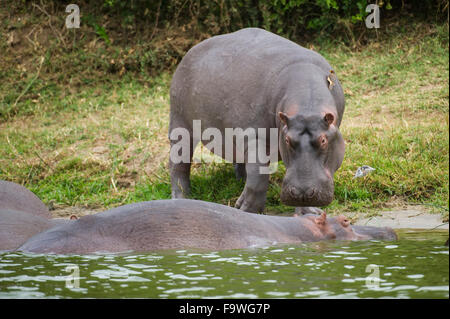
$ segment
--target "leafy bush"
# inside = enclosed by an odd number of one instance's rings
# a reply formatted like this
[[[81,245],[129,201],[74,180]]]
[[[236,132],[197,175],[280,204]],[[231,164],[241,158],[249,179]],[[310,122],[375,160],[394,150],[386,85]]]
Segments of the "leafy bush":
[[[319,34],[326,37],[334,38],[338,31],[349,33],[351,38],[365,29],[364,19],[367,15],[366,6],[374,1],[362,0],[229,0],[174,0],[158,1],[140,0],[132,1],[104,0],[103,8],[110,13],[121,15],[123,25],[136,25],[146,21],[156,21],[161,24],[170,25],[189,24],[196,30],[210,34],[216,34],[234,31],[246,27],[261,27],[265,29],[290,38],[302,38]],[[380,7],[382,17],[388,19],[393,16],[406,15],[413,16],[419,19],[427,19],[434,18],[441,21],[447,19],[448,0],[435,1],[431,0],[421,1],[417,0],[411,1],[406,4],[400,0],[382,0],[377,2]]]

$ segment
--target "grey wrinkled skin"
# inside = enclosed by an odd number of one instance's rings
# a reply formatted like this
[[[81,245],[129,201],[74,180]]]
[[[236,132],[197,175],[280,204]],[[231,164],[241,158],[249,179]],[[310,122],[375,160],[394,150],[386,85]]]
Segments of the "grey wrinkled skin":
[[[231,207],[208,202],[184,199],[159,200],[126,205],[103,212],[87,216],[47,230],[31,238],[17,250],[21,251],[39,253],[74,254],[85,254],[99,252],[154,251],[156,250],[194,248],[215,250],[257,247],[283,243],[295,243],[328,240],[366,240],[374,238],[392,240],[396,239],[395,232],[389,228],[365,227],[355,232],[345,217],[327,218],[325,214],[290,217],[273,216],[247,213]]]
[[[345,105],[343,90],[332,68],[320,54],[302,47],[286,39],[261,29],[247,28],[233,33],[212,37],[191,48],[180,63],[172,79],[170,94],[171,103],[169,132],[178,127],[186,128],[193,137],[192,120],[201,120],[202,128],[218,128],[224,137],[226,128],[266,128],[267,145],[269,145],[269,128],[279,128],[279,155],[286,167],[280,198],[283,203],[293,206],[325,206],[332,201],[334,194],[333,174],[341,166],[345,148],[344,141],[339,131]],[[236,177],[246,179],[245,187],[235,206],[247,212],[260,212],[264,210],[270,175],[259,173],[264,163],[251,163],[246,162],[235,165]],[[172,188],[172,198],[187,198],[190,192],[190,163],[174,163],[169,159]],[[191,157],[197,141],[190,140]],[[225,153],[224,140],[222,146],[222,158]],[[206,145],[213,139],[200,141]],[[173,140],[171,146],[180,141]]]

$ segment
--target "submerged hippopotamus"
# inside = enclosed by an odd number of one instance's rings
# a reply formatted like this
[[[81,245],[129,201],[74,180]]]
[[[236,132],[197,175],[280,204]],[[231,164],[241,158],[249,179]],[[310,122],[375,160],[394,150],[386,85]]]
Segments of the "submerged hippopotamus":
[[[245,187],[235,206],[247,212],[260,212],[264,209],[269,180],[269,175],[261,169],[268,164],[259,158],[249,161],[249,139],[264,139],[265,153],[274,148],[279,150],[275,153],[276,161],[282,159],[287,169],[281,188],[281,202],[293,206],[325,206],[332,201],[334,194],[333,174],[341,165],[344,155],[344,141],[339,131],[345,105],[343,90],[331,66],[320,54],[267,31],[256,28],[247,28],[233,33],[215,36],[200,43],[189,50],[177,68],[172,80],[170,91],[170,115],[169,138],[171,142],[171,154],[169,162],[172,188],[172,198],[186,198],[190,191],[190,170],[193,151],[199,140],[217,155],[234,162],[237,176],[246,178]],[[227,153],[226,140],[227,129],[233,129],[235,135],[232,140],[232,154]],[[201,120],[201,126],[207,129],[197,139],[193,125],[195,120]],[[276,143],[269,143],[270,128],[278,130]],[[219,131],[223,139],[218,141],[210,135]],[[184,152],[182,146],[191,152],[182,158],[176,157]],[[244,143],[243,147],[236,146],[238,139]],[[188,141],[182,132],[189,132]],[[255,136],[248,133],[257,131]],[[244,159],[237,162],[236,158]]]
[[[10,210],[24,212],[28,213],[45,218],[51,218],[52,216],[47,207],[36,195],[26,188],[18,184],[8,181],[0,180],[0,209],[5,210]]]
[[[52,216],[45,204],[33,193],[24,187],[15,183],[6,181],[0,180],[0,250],[14,250],[21,246],[27,240],[38,233],[65,222],[64,220],[58,219],[48,219]]]
[[[195,248],[216,250],[255,247],[282,243],[297,243],[335,239],[339,240],[396,239],[396,234],[391,228],[385,228],[352,226],[345,217],[327,218],[325,212],[321,215],[304,215],[292,217],[284,217],[253,214],[223,205],[201,201],[184,199],[175,200],[158,200],[126,205],[92,215],[84,216],[75,221],[49,229],[31,238],[17,250],[36,253],[81,254],[101,252],[147,251],[169,249]]]
[[[25,212],[7,209],[2,209],[0,205],[0,251],[5,250],[15,250],[28,240],[28,239],[37,234],[48,229],[66,222],[65,220],[59,219],[48,219],[40,216]]]

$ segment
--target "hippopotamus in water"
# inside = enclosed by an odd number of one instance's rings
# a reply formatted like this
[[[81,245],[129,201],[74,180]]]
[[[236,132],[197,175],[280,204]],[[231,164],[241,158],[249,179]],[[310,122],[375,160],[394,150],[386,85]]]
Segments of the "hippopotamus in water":
[[[250,138],[264,140],[266,154],[274,147],[279,150],[275,153],[276,161],[282,159],[286,167],[286,171],[281,190],[281,201],[287,205],[304,207],[328,205],[333,199],[334,193],[333,173],[341,166],[344,155],[345,143],[339,131],[345,105],[343,91],[334,71],[327,61],[318,53],[300,46],[295,43],[267,31],[256,28],[247,28],[228,34],[215,36],[200,43],[190,49],[178,66],[172,80],[170,92],[170,114],[169,137],[171,141],[171,154],[169,162],[172,188],[172,198],[186,198],[190,191],[190,170],[193,152],[199,140],[217,155],[234,162],[237,176],[246,178],[245,188],[234,206],[248,212],[260,212],[264,210],[269,180],[269,176],[263,168],[267,168],[268,163],[260,158],[249,160],[249,142]],[[227,153],[226,140],[227,129],[232,129],[235,134],[232,138],[232,154]],[[201,126],[207,129],[196,139],[194,127],[194,120],[201,120]],[[269,129],[277,129],[276,143],[271,143]],[[191,153],[175,161],[173,156],[183,152],[183,147]],[[218,141],[211,137],[215,130],[224,138]],[[180,128],[188,133],[188,139],[181,133]],[[237,147],[238,139],[244,143],[243,147]],[[248,133],[257,131],[255,136]]]
[[[50,219],[51,215],[45,204],[33,193],[24,187],[15,183],[0,180],[0,250],[12,250],[16,249],[33,236],[45,230],[65,222],[64,220]]]
[[[160,200],[130,204],[92,215],[84,216],[77,220],[45,231],[31,238],[17,250],[36,253],[81,254],[100,252],[150,251],[156,250],[194,248],[217,250],[256,247],[281,243],[298,243],[334,239],[339,240],[396,239],[396,233],[391,228],[363,227],[352,226],[344,216],[329,218],[325,215],[304,215],[292,217],[284,217],[254,214],[223,205],[201,201],[185,199]]]
[[[28,239],[37,234],[48,229],[67,221],[60,219],[48,219],[40,216],[25,212],[7,209],[2,209],[0,205],[0,250],[15,250],[28,240]]]

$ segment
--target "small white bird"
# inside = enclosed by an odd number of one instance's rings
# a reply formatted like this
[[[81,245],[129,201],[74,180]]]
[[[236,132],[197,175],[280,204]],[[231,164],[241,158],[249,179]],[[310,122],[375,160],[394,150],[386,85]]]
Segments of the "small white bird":
[[[353,179],[365,176],[370,173],[370,172],[375,170],[375,168],[373,168],[367,165],[362,165],[364,166],[358,167],[358,168],[353,178]]]

